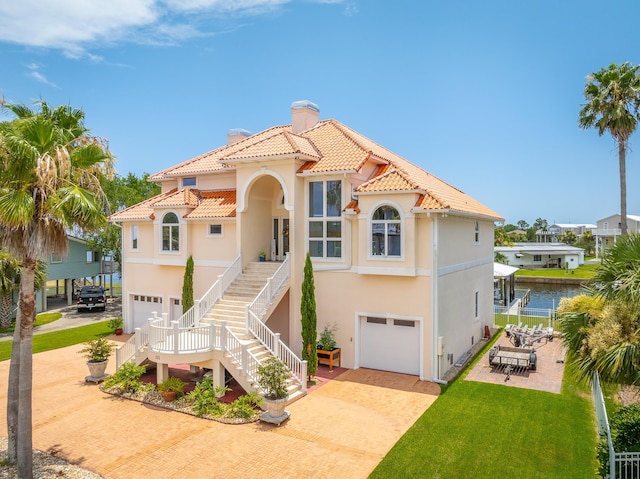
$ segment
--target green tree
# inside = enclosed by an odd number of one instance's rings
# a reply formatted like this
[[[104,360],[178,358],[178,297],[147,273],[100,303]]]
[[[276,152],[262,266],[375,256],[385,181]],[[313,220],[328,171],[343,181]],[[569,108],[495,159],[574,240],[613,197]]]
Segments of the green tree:
[[[20,282],[21,264],[15,257],[6,252],[0,251],[0,327],[10,329],[13,317],[13,291]],[[34,287],[36,291],[40,289],[45,285],[47,277],[47,265],[45,261],[37,261],[34,280]]]
[[[618,145],[620,185],[621,224],[622,234],[627,234],[626,175],[626,153],[630,137],[636,129],[639,118],[638,109],[640,105],[640,77],[638,73],[639,66],[633,66],[628,61],[621,65],[613,64],[588,76],[584,92],[586,101],[579,113],[578,125],[583,129],[596,128],[600,137],[607,131]]]
[[[568,245],[572,245],[577,242],[577,237],[573,231],[567,231],[560,237],[560,241]]]
[[[12,318],[13,292],[20,267],[20,262],[13,256],[5,252],[0,252],[0,327],[6,329],[11,327]]]
[[[69,106],[62,106],[52,109],[43,101],[39,101],[39,112],[22,105],[3,105],[16,116],[13,120],[0,123],[0,226],[0,240],[4,249],[17,257],[22,263],[16,324],[12,348],[8,385],[7,415],[8,462],[17,462],[18,477],[33,477],[32,442],[32,340],[35,315],[35,276],[37,261],[51,253],[66,254],[68,230],[76,228],[82,231],[93,230],[104,223],[107,203],[100,186],[100,176],[111,172],[113,161],[105,141],[91,136],[84,124],[84,112]]]
[[[313,268],[310,254],[307,252],[304,268],[304,276],[302,284],[301,311],[302,333],[302,359],[307,360],[307,371],[309,378],[317,372],[318,363],[317,350],[317,320]]]
[[[190,255],[187,260],[184,275],[182,293],[182,313],[185,314],[188,310],[192,308],[194,304],[194,290],[193,285],[194,263],[192,256]]]
[[[521,229],[526,231],[530,226],[529,225],[525,220],[519,220],[517,223],[518,227]]]
[[[572,314],[563,315],[559,326],[569,350],[574,353],[574,361],[581,376],[588,380],[596,371],[604,381],[634,384],[640,384],[640,294],[640,235],[636,234],[622,235],[613,247],[607,250],[589,288],[592,297],[601,301],[604,305],[600,313],[593,304],[584,303],[569,310]]]
[[[587,256],[591,256],[591,255],[595,254],[595,238],[590,230],[582,234],[576,243],[576,246],[580,247],[584,249]]]
[[[115,175],[111,181],[104,174],[101,178],[101,186],[109,202],[111,212],[116,212],[134,205],[159,194],[162,188],[156,183],[148,181],[149,173],[144,173],[140,178],[131,172],[126,176]],[[122,254],[121,249],[121,228],[108,222],[100,228],[97,232],[85,238],[91,248],[96,249],[101,252],[102,256],[112,256],[117,265],[121,265]]]

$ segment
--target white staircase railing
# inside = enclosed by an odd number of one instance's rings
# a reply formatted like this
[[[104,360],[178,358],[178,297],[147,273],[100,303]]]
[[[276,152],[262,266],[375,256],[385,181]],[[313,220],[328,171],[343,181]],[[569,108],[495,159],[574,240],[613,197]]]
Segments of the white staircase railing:
[[[159,317],[150,318],[144,326],[136,329],[134,336],[116,351],[117,367],[136,356],[136,352],[147,346],[154,351],[173,354],[201,352],[217,350],[225,352],[241,369],[243,375],[249,378],[252,383],[257,383],[257,372],[260,362],[258,358],[249,351],[246,341],[242,341],[226,326],[226,321],[200,324],[200,321],[213,306],[223,295],[226,289],[241,272],[241,256],[238,257],[229,268],[221,275],[213,286],[184,314],[176,321],[168,322],[168,315],[164,313]],[[290,264],[288,254],[283,262],[251,304],[246,307],[246,330],[256,338],[276,357],[285,363],[292,372],[292,379],[300,386],[302,393],[306,392],[307,362],[300,359],[281,341],[279,333],[273,333],[260,319],[290,276]]]
[[[289,253],[287,253],[285,259],[277,270],[267,281],[267,283],[249,306],[249,310],[253,312],[256,316],[260,318],[272,301],[282,286],[290,276],[290,268]]]
[[[283,262],[251,304],[246,307],[246,329],[254,336],[277,358],[284,362],[292,372],[296,381],[300,384],[302,391],[306,391],[307,362],[298,357],[281,341],[279,333],[272,332],[261,320],[264,313],[277,295],[284,284],[290,278],[290,268],[289,255],[288,252]]]

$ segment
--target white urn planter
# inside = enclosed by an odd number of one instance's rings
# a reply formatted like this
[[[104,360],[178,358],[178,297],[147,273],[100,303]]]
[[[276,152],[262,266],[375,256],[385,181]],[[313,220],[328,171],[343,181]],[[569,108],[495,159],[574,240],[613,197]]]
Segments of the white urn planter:
[[[106,361],[96,362],[87,361],[87,365],[89,369],[90,375],[85,378],[86,381],[98,382],[106,378],[109,375],[105,374],[108,361],[107,359]]]
[[[290,412],[285,410],[286,404],[287,406],[288,397],[285,398],[271,399],[264,398],[264,404],[265,412],[260,415],[260,420],[278,425],[290,417]]]

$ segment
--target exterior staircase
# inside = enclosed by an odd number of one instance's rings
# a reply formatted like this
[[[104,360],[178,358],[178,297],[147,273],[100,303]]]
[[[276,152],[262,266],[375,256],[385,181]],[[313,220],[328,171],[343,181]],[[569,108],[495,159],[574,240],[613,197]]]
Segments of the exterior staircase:
[[[205,315],[201,320],[202,323],[225,322],[228,329],[246,346],[248,351],[261,362],[274,355],[247,329],[247,309],[266,285],[267,281],[276,271],[281,263],[267,262],[250,262],[228,287],[223,295]],[[259,386],[248,379],[244,374],[239,364],[227,355],[222,361],[225,367],[245,390],[253,390],[260,391]],[[290,381],[288,385],[289,403],[303,396],[300,385]]]
[[[306,361],[301,361],[263,322],[278,304],[288,289],[288,262],[255,262],[247,264],[244,270],[240,272],[241,256],[233,264],[195,305],[177,321],[168,322],[165,315],[149,321],[144,327],[136,329],[136,334],[116,350],[116,369],[129,360],[139,364],[159,351],[163,356],[162,364],[181,363],[180,355],[191,353],[195,365],[207,363],[207,358],[218,360],[246,391],[262,392],[256,381],[258,366],[271,355],[280,358],[291,370],[292,374],[288,385],[289,403],[306,394]],[[193,358],[194,351],[200,359]]]

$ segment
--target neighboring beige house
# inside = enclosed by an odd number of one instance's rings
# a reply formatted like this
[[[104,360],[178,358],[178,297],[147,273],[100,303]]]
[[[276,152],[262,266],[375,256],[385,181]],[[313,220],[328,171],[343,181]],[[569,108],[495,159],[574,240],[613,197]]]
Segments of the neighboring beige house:
[[[614,245],[618,236],[620,236],[622,229],[621,214],[615,214],[597,221],[597,228],[593,230],[593,234],[596,240],[596,256],[603,254],[605,250]],[[634,215],[627,215],[627,225],[628,233],[640,233],[640,216]]]
[[[567,232],[571,232],[575,234],[576,238],[580,238],[585,233],[589,231],[592,232],[598,227],[593,224],[555,224],[548,226],[546,230],[540,230],[536,231],[536,242],[548,242],[555,243],[561,241],[562,236]]]
[[[436,380],[483,336],[484,326],[493,324],[493,252],[494,222],[503,218],[466,194],[335,120],[320,120],[317,105],[303,101],[291,104],[291,125],[276,126],[252,135],[243,130],[230,130],[228,144],[150,176],[163,187],[160,195],[113,215],[110,220],[123,226],[123,312],[126,331],[138,329],[138,339],[121,351],[119,363],[137,355],[159,362],[159,379],[167,375],[166,364],[188,363],[213,369],[214,379],[219,381],[226,367],[234,376],[255,376],[255,368],[265,355],[276,355],[286,361],[298,376],[305,374],[298,360],[301,354],[301,287],[305,257],[309,251],[313,262],[319,333],[325,324],[336,324],[343,368],[365,367],[411,374],[425,380]],[[270,267],[274,278],[260,295],[251,292],[238,313],[224,312],[221,304],[239,298],[241,284],[249,284],[249,272]],[[194,285],[197,302],[194,311],[183,317],[180,302],[185,264],[191,254],[195,263]],[[202,343],[189,343],[185,337],[198,329]],[[266,252],[268,262],[258,263],[259,252]],[[155,311],[164,318],[148,321]]]

